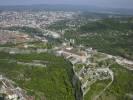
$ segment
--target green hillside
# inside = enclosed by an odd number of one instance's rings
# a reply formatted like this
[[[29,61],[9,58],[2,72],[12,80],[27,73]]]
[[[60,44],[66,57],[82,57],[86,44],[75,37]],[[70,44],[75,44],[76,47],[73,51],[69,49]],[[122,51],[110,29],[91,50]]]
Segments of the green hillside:
[[[6,53],[1,52],[0,55],[0,73],[7,77],[8,78],[16,82],[18,86],[19,86],[28,92],[29,95],[35,95],[36,99],[37,100],[44,100],[45,97],[48,100],[73,100],[75,99],[74,95],[74,91],[71,83],[72,73],[72,67],[70,63],[66,61],[61,57],[57,57],[53,55],[45,53],[41,54],[22,54],[24,55],[18,54],[14,55],[10,55]],[[46,69],[45,67],[33,66],[29,66],[17,64],[17,61],[26,62],[31,62],[34,60],[40,60],[44,62],[42,63],[46,65]]]

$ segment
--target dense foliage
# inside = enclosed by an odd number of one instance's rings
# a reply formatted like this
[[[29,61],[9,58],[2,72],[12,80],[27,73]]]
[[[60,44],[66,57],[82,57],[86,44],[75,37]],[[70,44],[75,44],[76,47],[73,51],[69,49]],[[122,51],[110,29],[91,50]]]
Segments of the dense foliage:
[[[63,59],[62,57],[57,57],[53,55],[45,53],[41,54],[22,54],[24,55],[18,54],[14,55],[10,55],[6,53],[0,53],[0,73],[4,75],[8,78],[14,81],[22,88],[28,91],[28,94],[31,95],[36,96],[36,100],[45,100],[43,99],[52,100],[74,100],[74,93],[73,88],[71,82],[72,74],[73,76],[72,71],[71,64]],[[26,62],[31,62],[34,60],[42,60],[44,64],[46,64],[47,67],[46,68],[37,66],[38,67],[32,66],[21,65],[17,64],[17,61]]]
[[[64,37],[70,39],[70,38],[74,38],[75,39],[77,44],[82,44],[86,46],[87,47],[92,47],[102,52],[109,53],[109,54],[118,55],[129,59],[133,59],[133,51],[132,53],[133,47],[133,19],[131,18],[126,18],[124,19],[104,19],[99,21],[93,22],[88,22],[87,24],[83,25],[75,31],[71,30],[73,31],[70,30],[65,33]]]

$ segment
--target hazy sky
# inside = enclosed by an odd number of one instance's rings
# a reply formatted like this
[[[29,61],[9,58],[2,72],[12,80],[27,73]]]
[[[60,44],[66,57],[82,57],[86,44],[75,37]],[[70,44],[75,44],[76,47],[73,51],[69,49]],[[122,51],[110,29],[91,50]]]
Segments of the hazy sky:
[[[80,5],[89,5],[101,7],[110,7],[115,8],[113,7],[118,8],[133,8],[133,0],[0,0],[0,5],[25,5],[40,4],[65,4]]]

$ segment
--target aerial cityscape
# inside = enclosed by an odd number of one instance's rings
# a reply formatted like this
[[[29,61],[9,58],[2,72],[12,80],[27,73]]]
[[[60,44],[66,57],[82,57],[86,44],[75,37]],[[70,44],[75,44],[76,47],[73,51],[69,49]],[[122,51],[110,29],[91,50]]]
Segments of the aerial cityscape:
[[[10,0],[0,1],[0,100],[133,100],[133,10],[132,6],[133,4],[132,0],[109,0],[111,1],[101,0],[98,1],[94,0],[82,0],[84,1],[79,0],[71,2],[66,0],[56,0],[52,2],[48,1],[38,0],[40,1],[34,0],[31,3],[30,0],[13,0],[12,2]],[[101,5],[105,4],[106,6]]]

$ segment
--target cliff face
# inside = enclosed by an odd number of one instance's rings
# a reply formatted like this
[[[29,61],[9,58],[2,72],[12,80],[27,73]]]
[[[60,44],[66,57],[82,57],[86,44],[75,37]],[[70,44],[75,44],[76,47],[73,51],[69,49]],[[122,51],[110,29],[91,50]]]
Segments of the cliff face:
[[[81,88],[81,84],[78,78],[74,73],[73,71],[73,74],[72,83],[75,90],[75,100],[83,100],[83,94]]]

